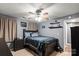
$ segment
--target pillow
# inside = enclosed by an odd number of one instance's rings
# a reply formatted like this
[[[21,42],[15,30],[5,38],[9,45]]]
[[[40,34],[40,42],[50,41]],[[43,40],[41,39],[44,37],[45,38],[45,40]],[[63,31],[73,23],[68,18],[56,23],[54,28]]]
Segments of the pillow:
[[[33,33],[31,34],[33,38],[33,36],[38,36],[38,32]]]
[[[30,36],[31,32],[26,32],[25,34],[25,38],[32,36],[31,35]]]

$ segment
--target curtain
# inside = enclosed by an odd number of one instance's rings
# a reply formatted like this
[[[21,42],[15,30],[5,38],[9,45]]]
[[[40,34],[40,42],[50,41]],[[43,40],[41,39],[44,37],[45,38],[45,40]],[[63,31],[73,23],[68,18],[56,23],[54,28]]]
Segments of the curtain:
[[[15,35],[17,35],[16,30],[16,19],[8,17],[2,16],[0,16],[0,38],[4,38],[6,42],[11,42],[15,40],[17,36]]]
[[[1,20],[0,27],[0,38],[5,38],[3,37],[4,35],[4,22],[3,17],[0,17],[0,22]]]
[[[17,37],[17,25],[16,20],[13,20],[13,39],[14,41]]]
[[[5,23],[5,39],[7,43],[9,40],[9,36],[8,29],[9,31],[8,26],[8,18],[6,18]]]
[[[10,20],[9,18],[9,32],[8,30],[9,34],[8,32],[9,36],[9,42],[13,41],[13,23],[12,19]]]

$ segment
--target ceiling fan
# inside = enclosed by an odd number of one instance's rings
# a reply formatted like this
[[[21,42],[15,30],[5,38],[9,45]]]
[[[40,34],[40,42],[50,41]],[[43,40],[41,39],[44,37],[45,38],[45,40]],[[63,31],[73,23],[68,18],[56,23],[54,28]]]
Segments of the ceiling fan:
[[[40,8],[38,9],[34,12],[29,11],[31,12],[27,12],[28,15],[35,15],[40,16],[40,15],[42,11],[43,9],[44,11],[44,8]]]
[[[46,9],[52,6],[54,3],[29,3],[29,5],[33,8],[27,11],[25,16],[23,17],[29,17],[33,16],[38,17],[41,15],[48,15],[48,11]],[[34,7],[34,11],[33,9]],[[42,11],[43,11],[43,12],[42,13]]]

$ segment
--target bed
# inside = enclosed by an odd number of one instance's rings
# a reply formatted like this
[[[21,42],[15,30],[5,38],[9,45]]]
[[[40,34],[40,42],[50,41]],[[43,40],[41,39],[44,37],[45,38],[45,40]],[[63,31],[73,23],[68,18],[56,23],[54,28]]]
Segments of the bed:
[[[59,44],[58,39],[53,37],[43,36],[36,34],[39,32],[35,31],[29,31],[23,30],[23,34],[24,32],[23,36],[24,42],[24,46],[29,46],[35,50],[36,51],[38,55],[43,56],[51,54],[52,52],[56,50],[57,52],[58,48],[59,46],[60,48]],[[25,33],[26,33],[26,34],[25,35]]]

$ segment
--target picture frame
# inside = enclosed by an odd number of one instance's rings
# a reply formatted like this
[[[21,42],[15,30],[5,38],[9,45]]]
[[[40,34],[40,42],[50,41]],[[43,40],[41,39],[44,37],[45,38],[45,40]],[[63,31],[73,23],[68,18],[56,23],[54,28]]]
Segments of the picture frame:
[[[21,22],[21,27],[27,27],[27,23],[25,22]]]
[[[42,28],[44,29],[45,27],[43,24]]]

